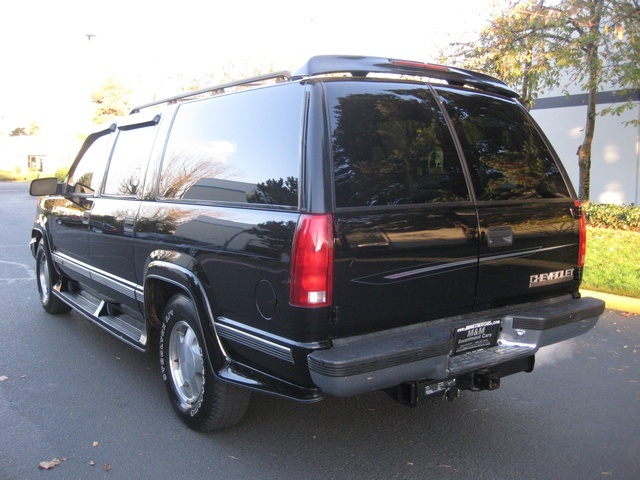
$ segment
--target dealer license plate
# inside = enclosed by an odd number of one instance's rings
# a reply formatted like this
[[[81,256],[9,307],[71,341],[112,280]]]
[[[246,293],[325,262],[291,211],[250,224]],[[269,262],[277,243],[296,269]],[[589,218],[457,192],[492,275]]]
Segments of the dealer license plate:
[[[456,328],[454,335],[453,355],[456,355],[495,346],[497,343],[501,322],[500,320],[492,320]]]

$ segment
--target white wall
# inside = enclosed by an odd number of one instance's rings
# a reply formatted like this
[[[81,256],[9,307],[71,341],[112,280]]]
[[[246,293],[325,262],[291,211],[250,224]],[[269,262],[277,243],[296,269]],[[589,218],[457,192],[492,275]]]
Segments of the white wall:
[[[591,181],[590,200],[597,203],[626,204],[640,205],[640,154],[639,149],[640,127],[624,126],[625,121],[640,120],[640,103],[635,102],[634,108],[625,112],[619,117],[610,115],[597,117],[592,152]],[[542,128],[556,150],[569,174],[576,191],[578,190],[578,165],[577,148],[582,144],[586,119],[586,106],[567,107],[540,109],[534,109],[530,112]]]

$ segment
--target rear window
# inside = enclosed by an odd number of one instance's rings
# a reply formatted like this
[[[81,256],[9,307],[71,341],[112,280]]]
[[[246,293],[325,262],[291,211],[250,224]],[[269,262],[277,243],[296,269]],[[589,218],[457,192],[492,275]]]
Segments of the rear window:
[[[422,86],[383,82],[342,81],[326,83],[326,88],[330,106],[336,207],[368,207],[462,201],[470,200],[461,165],[443,115],[429,89]]]
[[[302,111],[302,92],[298,83],[231,94],[183,104],[178,109],[169,137],[163,160],[159,190],[159,197],[178,200],[250,203],[289,206],[298,206],[298,182],[300,166]]]
[[[460,139],[469,166],[477,200],[483,201],[523,199],[568,198],[570,193],[554,158],[538,132],[529,115],[515,101],[493,97],[479,93],[443,88],[437,89],[453,122],[457,134]]]

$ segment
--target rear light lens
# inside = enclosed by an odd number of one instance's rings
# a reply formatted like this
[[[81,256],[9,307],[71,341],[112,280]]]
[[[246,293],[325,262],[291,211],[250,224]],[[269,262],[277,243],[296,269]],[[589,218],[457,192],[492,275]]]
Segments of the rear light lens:
[[[293,306],[306,307],[322,307],[332,305],[333,275],[333,218],[329,213],[321,215],[302,215],[299,220],[294,238],[291,262],[290,297],[290,302]]]
[[[401,60],[390,60],[390,63],[393,65],[418,69],[422,69],[426,71],[432,70],[433,71],[443,71],[445,72],[449,70],[448,67],[440,65],[434,64],[430,64],[421,62]]]
[[[578,267],[584,267],[586,255],[586,221],[583,209],[580,202],[576,200],[575,203],[576,209],[579,215],[579,221],[580,229],[579,242]]]

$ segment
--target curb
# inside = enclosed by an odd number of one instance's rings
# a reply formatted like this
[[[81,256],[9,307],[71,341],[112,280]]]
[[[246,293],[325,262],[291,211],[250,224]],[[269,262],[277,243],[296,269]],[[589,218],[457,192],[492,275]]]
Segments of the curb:
[[[606,304],[606,308],[631,313],[636,315],[640,315],[640,298],[633,298],[598,292],[587,290],[580,290],[580,293],[584,296],[594,297],[603,300]]]

